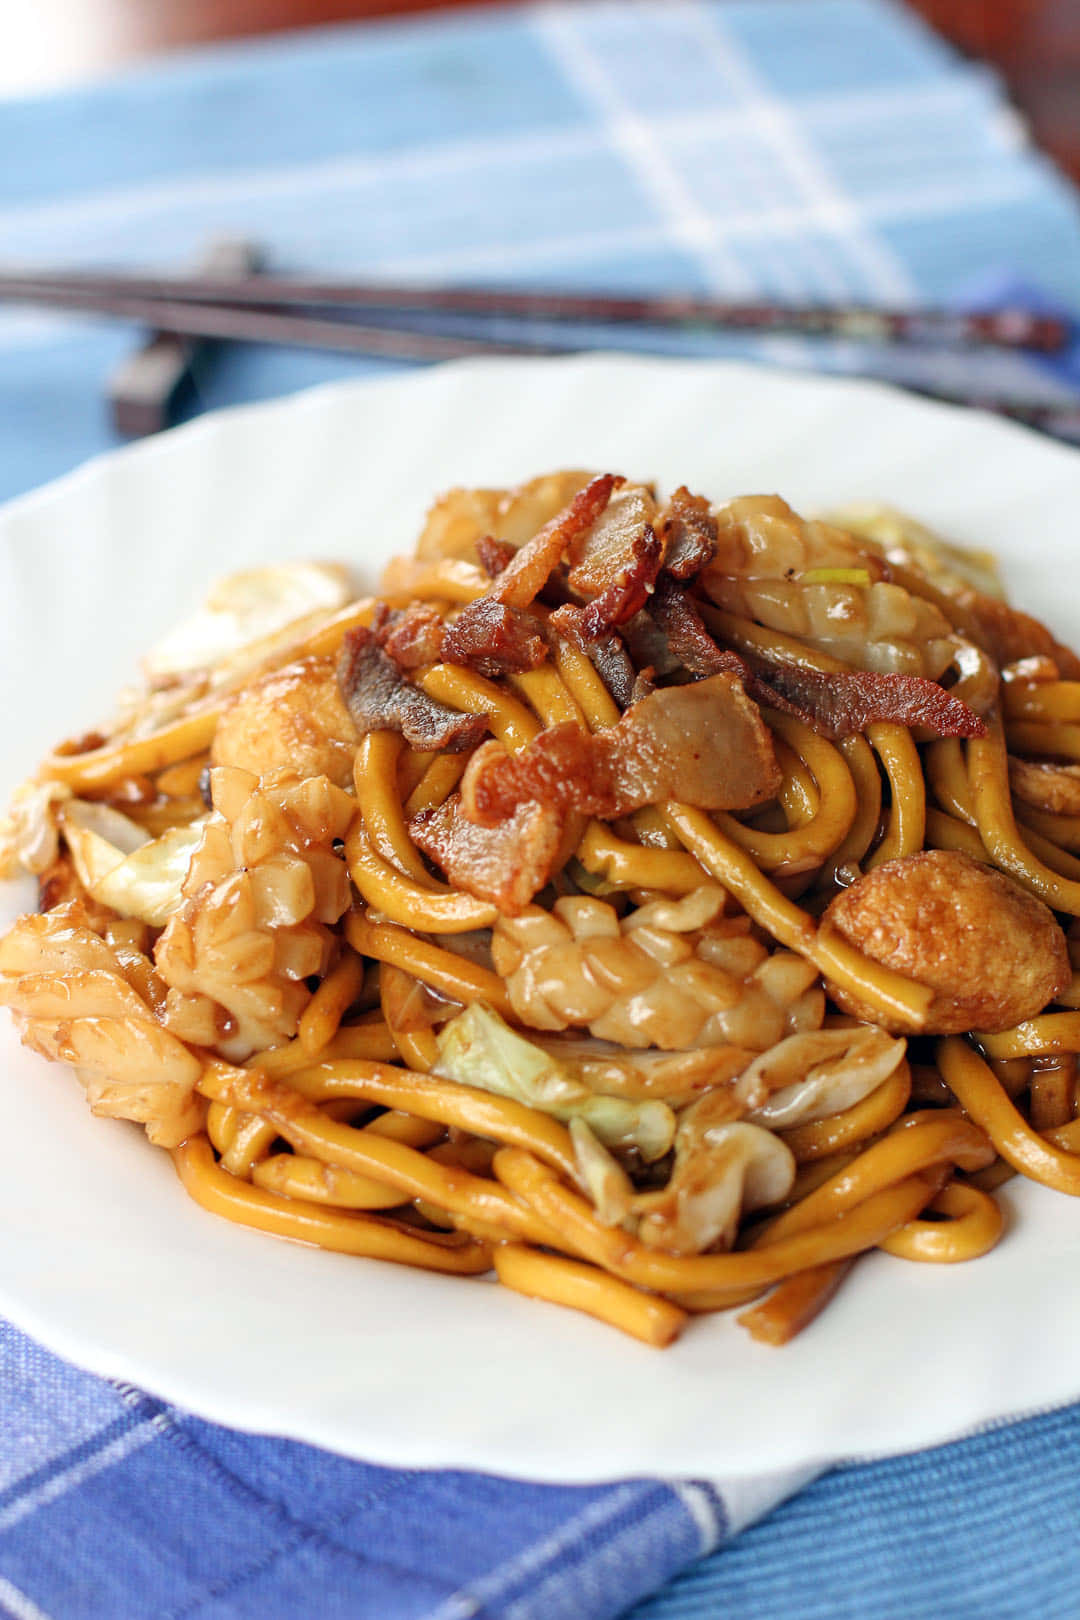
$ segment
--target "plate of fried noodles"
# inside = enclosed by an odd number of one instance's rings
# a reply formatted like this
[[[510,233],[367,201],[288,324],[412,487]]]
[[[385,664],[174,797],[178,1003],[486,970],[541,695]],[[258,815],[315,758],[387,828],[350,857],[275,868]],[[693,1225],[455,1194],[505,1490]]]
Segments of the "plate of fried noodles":
[[[139,1384],[214,1419],[394,1464],[451,1465],[564,1481],[653,1473],[721,1478],[910,1448],[1080,1395],[1074,1347],[1080,1321],[1080,655],[1080,612],[1073,583],[1080,458],[1017,427],[868,385],[713,364],[598,358],[470,363],[332,388],[207,419],[92,464],[0,513],[0,653],[4,698],[0,1012],[0,1311],[79,1364]]]

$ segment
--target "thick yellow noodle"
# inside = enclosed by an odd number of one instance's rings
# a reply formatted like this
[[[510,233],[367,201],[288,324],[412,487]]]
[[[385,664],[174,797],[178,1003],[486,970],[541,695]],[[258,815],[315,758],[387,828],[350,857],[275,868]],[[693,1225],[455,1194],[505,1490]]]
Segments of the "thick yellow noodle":
[[[979,604],[947,575],[931,576],[898,556],[882,592],[904,593],[937,625],[940,682],[985,718],[987,733],[964,741],[881,719],[834,741],[786,708],[762,707],[782,779],[773,801],[748,812],[708,812],[673,795],[611,821],[571,813],[529,922],[563,930],[565,959],[597,995],[578,1022],[521,1015],[529,997],[544,1006],[545,980],[495,972],[487,931],[507,927],[497,907],[438,875],[409,832],[412,818],[447,804],[468,766],[470,754],[417,750],[389,728],[360,736],[351,765],[319,790],[346,805],[334,839],[290,799],[246,822],[220,798],[183,913],[197,942],[199,910],[213,884],[247,880],[266,902],[265,862],[318,893],[319,909],[297,924],[274,913],[229,949],[251,971],[239,980],[274,1033],[244,1042],[243,1017],[199,982],[193,942],[190,987],[166,982],[154,957],[154,930],[99,907],[87,921],[113,966],[71,967],[58,992],[45,971],[0,976],[0,993],[30,1025],[40,1050],[57,1051],[79,1022],[92,1051],[145,1025],[200,1070],[185,1131],[166,1140],[185,1188],[201,1206],[242,1225],[325,1248],[463,1276],[492,1272],[508,1290],[583,1312],[657,1348],[675,1341],[693,1314],[749,1305],[738,1320],[759,1341],[781,1345],[813,1321],[868,1250],[919,1263],[956,1264],[988,1253],[1004,1228],[993,1190],[1013,1171],[1080,1196],[1080,931],[1072,945],[1073,976],[1050,1004],[1009,1028],[975,1031],[920,1043],[857,1099],[765,1128],[795,1176],[785,1197],[739,1212],[735,1228],[698,1251],[646,1241],[662,1190],[675,1204],[729,1124],[760,1133],[738,1079],[785,1038],[866,1034],[851,1001],[886,1029],[935,1032],[935,988],[861,951],[824,913],[835,896],[861,877],[928,850],[956,851],[1005,874],[1062,916],[1080,918],[1080,814],[1065,775],[1042,799],[1042,761],[1064,770],[1080,758],[1080,680],[1060,679],[1040,650],[1002,675],[982,641]],[[221,717],[266,670],[298,658],[332,658],[349,630],[373,623],[377,602],[364,598],[287,638],[260,668],[193,676],[188,707],[143,736],[135,723],[95,748],[61,747],[44,760],[41,781],[124,812],[151,838],[197,818]],[[408,680],[441,706],[486,717],[491,737],[515,754],[553,725],[603,733],[624,716],[584,639],[557,632],[563,617],[536,600],[530,610],[549,652],[538,666],[497,677],[442,660],[409,671]],[[825,677],[920,663],[844,662],[782,605],[816,581],[794,568],[699,589],[693,604],[716,640],[764,671],[777,662]],[[713,904],[710,970],[695,982],[712,1018],[793,965],[804,993],[770,1004],[758,1048],[752,1019],[734,1037],[680,1051],[636,1049],[638,1009],[695,950],[678,936],[680,905]],[[512,1096],[442,1077],[447,1021],[479,1005],[532,1042],[540,1077]],[[433,552],[392,566],[386,602],[449,618],[490,589],[488,575],[470,561]],[[603,1111],[610,1103],[658,1110],[669,1131],[651,1159],[637,1139],[601,1140]],[[638,983],[626,968],[636,909],[657,901],[674,921],[639,930]],[[763,583],[776,589],[768,626],[748,617]],[[617,1008],[629,1045],[601,1044]],[[210,853],[229,846],[237,869],[218,873]],[[807,569],[808,574],[852,576],[870,581],[868,569]],[[63,871],[64,894],[90,901],[79,880]],[[329,868],[349,898],[329,907]],[[825,984],[806,994],[807,962]],[[695,1113],[714,1107],[696,1140]],[[61,1034],[57,995],[70,1000]]]

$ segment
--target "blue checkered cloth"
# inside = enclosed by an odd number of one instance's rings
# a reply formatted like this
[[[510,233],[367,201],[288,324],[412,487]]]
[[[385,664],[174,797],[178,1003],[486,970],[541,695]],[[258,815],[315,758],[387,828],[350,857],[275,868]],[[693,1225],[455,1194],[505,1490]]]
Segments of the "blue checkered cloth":
[[[709,292],[775,299],[966,304],[1025,288],[1045,305],[1080,309],[1080,217],[1073,192],[1029,145],[991,76],[958,60],[907,13],[875,0],[670,0],[666,3],[547,5],[308,34],[192,55],[83,92],[0,105],[0,254],[27,262],[181,267],[220,233],[256,238],[273,268],[376,277]],[[641,1620],[712,1616],[780,1620],[875,1614],[881,1620],[1004,1620],[1080,1613],[1080,1410],[1060,1411],[914,1457],[834,1470],[736,1538],[733,1533],[803,1481],[769,1482],[735,1500],[700,1482],[631,1481],[604,1487],[536,1487],[476,1475],[376,1469],[290,1442],[238,1434],[73,1369],[8,1326],[0,1326],[0,1615],[16,1620],[294,1620],[314,1614],[360,1620],[599,1620],[631,1611]],[[114,442],[102,400],[103,381],[132,347],[130,334],[84,321],[9,310],[0,314],[0,497],[54,477]],[[1080,354],[1053,365],[1018,355],[938,356],[776,337],[709,339],[639,330],[626,339],[644,351],[731,353],[794,365],[871,372],[940,388],[1074,401],[1080,388]],[[203,357],[187,411],[262,398],[386,365],[306,352],[235,346]]]

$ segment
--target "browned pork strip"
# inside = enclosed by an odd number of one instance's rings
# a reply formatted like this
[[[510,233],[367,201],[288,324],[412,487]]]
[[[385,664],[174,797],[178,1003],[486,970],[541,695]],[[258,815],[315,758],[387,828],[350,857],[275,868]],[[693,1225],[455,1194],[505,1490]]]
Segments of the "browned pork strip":
[[[708,809],[745,809],[774,797],[781,780],[769,731],[736,675],[722,674],[695,684],[656,691],[631,707],[615,726],[591,736],[571,722],[547,729],[518,754],[507,755],[498,743],[485,745],[470,762],[462,781],[462,801],[467,817],[490,827],[529,800],[557,809],[610,819],[673,797]]]
[[[929,679],[892,673],[853,671],[833,673],[795,665],[771,663],[758,676],[758,686],[767,689],[775,706],[787,706],[818,731],[834,741],[862,731],[876,721],[890,721],[909,727],[921,727],[939,737],[985,737],[985,723],[969,706]]]
[[[706,626],[696,606],[687,593],[670,578],[665,571],[648,606],[648,615],[663,634],[671,662],[700,677],[723,672],[739,672],[739,663],[748,682],[751,678],[750,665],[721,650]]]
[[[561,629],[572,619],[579,637],[587,641],[598,640],[635,616],[647,603],[662,563],[663,549],[651,526],[645,523],[629,537],[627,553],[621,558],[619,570],[605,587],[584,608],[568,604],[552,615],[554,624]]]
[[[379,645],[374,631],[357,626],[346,633],[337,665],[337,680],[348,712],[361,735],[380,729],[396,730],[416,749],[462,751],[476,744],[489,727],[486,715],[457,712],[438,702],[406,680],[397,664]]]
[[[663,576],[650,607],[650,614],[664,631],[672,654],[692,673],[706,677],[726,670],[741,675],[748,692],[760,703],[794,715],[834,741],[863,730],[875,721],[892,721],[908,726],[921,726],[939,736],[973,737],[986,735],[984,723],[967,704],[949,694],[939,684],[925,678],[864,671],[825,672],[775,659],[741,654],[717,646],[689,597]]]
[[[608,691],[621,710],[627,709],[634,700],[634,689],[637,673],[624,643],[617,633],[613,632],[596,640],[586,642],[584,649]]]
[[[561,843],[564,821],[559,810],[536,802],[521,802],[507,819],[492,827],[480,826],[462,814],[460,795],[455,795],[437,808],[425,811],[411,820],[409,830],[416,844],[442,869],[453,886],[493,903],[504,915],[517,916],[548,881]]]
[[[562,560],[575,537],[589,528],[605,509],[616,485],[622,481],[613,474],[599,475],[575,495],[553,519],[516,550],[482,595],[465,606],[455,622],[456,645],[474,650],[472,655],[494,660],[493,641],[498,635],[520,650],[525,643],[511,628],[511,618],[496,611],[500,607],[519,612],[529,607],[546,584],[551,573]],[[499,668],[529,668],[533,665],[501,663]]]
[[[622,711],[632,703],[636,669],[622,638],[615,630],[593,639],[586,635],[581,626],[582,610],[573,604],[567,604],[551,616],[549,624],[591,661],[608,691]]]
[[[605,474],[597,477],[575,495],[565,508],[517,550],[481,600],[490,598],[515,608],[526,608],[542,590],[553,570],[564,557],[576,537],[591,526],[605,509],[615,488],[622,481],[614,475]],[[478,606],[473,602],[464,611],[463,616]]]

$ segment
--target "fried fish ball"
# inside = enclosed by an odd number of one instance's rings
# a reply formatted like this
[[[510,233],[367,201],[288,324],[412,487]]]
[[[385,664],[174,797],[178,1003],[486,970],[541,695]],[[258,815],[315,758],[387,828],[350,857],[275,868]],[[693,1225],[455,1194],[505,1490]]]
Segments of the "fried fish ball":
[[[211,750],[211,764],[237,766],[257,776],[286,768],[302,777],[327,776],[337,787],[349,785],[358,736],[339,689],[332,657],[309,657],[274,671],[249,684],[221,717]]]
[[[1004,1030],[1037,1013],[1070,981],[1070,966],[1065,937],[1049,908],[1004,874],[959,852],[931,850],[889,861],[867,874],[831,902],[822,921],[872,960],[936,990],[922,1033],[940,1034]],[[840,986],[829,985],[829,993],[840,1008],[858,1018],[873,1021],[897,1033],[916,1033],[915,1026],[883,1018],[880,1012]]]

